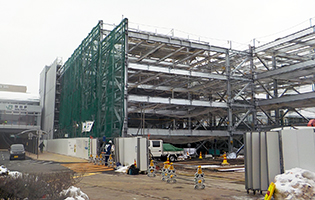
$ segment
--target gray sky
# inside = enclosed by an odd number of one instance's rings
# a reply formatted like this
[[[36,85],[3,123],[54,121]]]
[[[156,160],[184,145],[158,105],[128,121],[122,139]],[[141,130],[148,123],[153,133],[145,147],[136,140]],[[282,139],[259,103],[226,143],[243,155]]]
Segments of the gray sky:
[[[0,83],[5,84],[26,85],[28,93],[38,94],[40,72],[45,65],[50,65],[57,57],[61,57],[64,63],[94,26],[102,19],[104,23],[117,24],[126,16],[129,20],[129,27],[166,34],[172,34],[172,28],[175,36],[206,41],[212,44],[226,47],[230,45],[227,41],[232,41],[232,48],[241,49],[246,49],[249,44],[253,44],[253,38],[260,42],[256,46],[310,26],[310,18],[313,18],[313,25],[315,25],[315,0],[259,0],[170,0],[132,0],[118,0],[112,1],[100,0],[0,0],[0,70]]]

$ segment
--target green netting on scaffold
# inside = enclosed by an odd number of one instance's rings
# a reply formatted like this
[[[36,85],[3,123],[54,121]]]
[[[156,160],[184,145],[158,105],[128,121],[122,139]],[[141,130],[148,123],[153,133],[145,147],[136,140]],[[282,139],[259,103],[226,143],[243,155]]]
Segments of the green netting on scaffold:
[[[126,44],[126,35],[128,20],[125,19],[117,26],[103,39],[102,26],[102,22],[98,23],[66,62],[59,71],[61,75],[60,78],[60,89],[59,128],[55,137],[64,137],[65,133],[69,137],[81,137],[87,136],[100,137],[104,136],[111,138],[121,136],[125,114],[124,101],[125,75],[125,68],[126,58],[125,54]],[[91,132],[82,132],[82,123],[88,121],[94,121]]]

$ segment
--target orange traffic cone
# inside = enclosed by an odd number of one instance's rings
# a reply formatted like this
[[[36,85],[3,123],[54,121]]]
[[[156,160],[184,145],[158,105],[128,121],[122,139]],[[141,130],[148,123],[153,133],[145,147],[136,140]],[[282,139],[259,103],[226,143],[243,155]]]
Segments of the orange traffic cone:
[[[221,165],[229,165],[229,163],[227,161],[226,153],[224,153],[223,156],[223,163],[222,161]]]
[[[200,152],[199,159],[203,159],[202,156],[201,150]]]

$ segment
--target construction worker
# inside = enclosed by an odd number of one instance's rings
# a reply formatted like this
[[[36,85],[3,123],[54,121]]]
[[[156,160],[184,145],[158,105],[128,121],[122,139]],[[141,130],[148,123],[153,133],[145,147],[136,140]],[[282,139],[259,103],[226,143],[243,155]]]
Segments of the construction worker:
[[[112,142],[110,139],[109,141],[105,148],[106,149],[105,156],[105,166],[109,165],[108,164],[107,162],[111,153],[112,146]]]
[[[45,146],[43,142],[41,142],[39,146],[41,154],[42,152],[43,154],[43,149]]]

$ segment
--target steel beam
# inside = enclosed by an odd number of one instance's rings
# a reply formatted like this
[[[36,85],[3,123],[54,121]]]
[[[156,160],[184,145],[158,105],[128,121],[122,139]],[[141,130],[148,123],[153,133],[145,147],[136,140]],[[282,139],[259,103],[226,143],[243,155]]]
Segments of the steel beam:
[[[309,92],[307,93],[303,93],[296,95],[285,96],[277,98],[271,99],[261,100],[257,102],[258,107],[259,106],[263,106],[276,104],[283,103],[288,103],[296,101],[300,101],[310,99],[315,99],[315,92]]]
[[[278,39],[274,41],[258,47],[255,50],[254,48],[254,53],[257,53],[265,51],[269,49],[274,48],[280,45],[285,43],[295,41],[293,40],[299,39],[303,37],[307,36],[311,34],[314,34],[314,28],[315,26],[313,26],[295,33],[282,38]]]
[[[170,74],[175,75],[188,76],[200,78],[205,78],[217,80],[222,80],[226,81],[227,79],[228,78],[224,75],[207,73],[181,69],[169,68],[158,66],[149,65],[145,64],[129,63],[128,68],[130,69],[148,71],[160,73]],[[250,79],[241,77],[235,76],[231,76],[231,79],[233,80],[250,81],[248,80]]]
[[[215,79],[222,80],[227,80],[226,76],[222,75],[206,73],[193,71],[179,69],[175,69],[157,66],[150,65],[146,65],[133,63],[129,63],[129,69],[142,70],[148,71],[155,72],[170,74],[176,75],[189,76],[201,78]]]
[[[158,136],[207,136],[220,137],[224,137],[229,136],[228,132],[223,130],[181,130],[161,129],[145,129],[144,133],[145,135]],[[131,135],[135,135],[136,132],[137,134],[138,128],[129,128],[128,130],[128,134]],[[236,132],[236,134],[243,134],[243,132]]]
[[[165,45],[166,44],[161,44],[155,47],[151,50],[143,55],[142,57],[137,60],[137,62],[141,61],[142,60],[148,56],[156,51]]]
[[[183,92],[189,92],[189,90],[185,88],[172,87],[168,86],[164,86],[150,85],[142,84],[132,83],[128,83],[128,88],[132,88],[147,89],[151,89],[165,91]]]
[[[295,71],[300,70],[311,67],[314,68],[315,68],[315,60],[307,60],[309,61],[301,62],[300,62],[296,64],[279,68],[278,69],[272,70],[266,72],[260,73],[256,75],[255,79],[259,79],[270,78],[272,77],[281,75],[294,72]]]
[[[156,97],[145,96],[133,95],[129,95],[128,97],[128,101],[131,102],[154,103],[152,104],[170,104],[188,106],[214,107],[221,108],[227,108],[227,104],[222,102],[214,102],[197,100],[177,99],[170,98]]]
[[[236,130],[236,129],[246,118],[252,111],[253,110],[249,109],[242,118],[240,118],[238,122],[234,124],[233,129]]]
[[[157,63],[162,61],[166,59],[179,52],[185,48],[186,47],[181,47],[179,48],[173,52],[165,56],[157,61]]]
[[[130,30],[129,29],[128,34],[130,38],[135,38],[143,40],[156,42],[160,43],[164,43],[177,46],[182,46],[190,48],[199,49],[201,49],[207,51],[212,51],[216,52],[225,53],[228,49],[226,48],[218,47],[210,45],[207,43],[203,43],[190,40],[186,40],[181,38],[177,38],[171,37],[164,35],[159,35],[146,32],[139,32]]]

